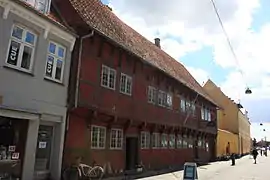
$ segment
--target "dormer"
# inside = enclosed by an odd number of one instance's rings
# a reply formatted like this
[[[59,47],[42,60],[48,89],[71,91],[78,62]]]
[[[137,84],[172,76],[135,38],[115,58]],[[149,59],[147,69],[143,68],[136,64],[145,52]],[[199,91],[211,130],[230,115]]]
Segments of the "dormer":
[[[27,2],[29,4],[35,8],[35,9],[44,14],[48,14],[50,10],[51,0],[21,0]]]

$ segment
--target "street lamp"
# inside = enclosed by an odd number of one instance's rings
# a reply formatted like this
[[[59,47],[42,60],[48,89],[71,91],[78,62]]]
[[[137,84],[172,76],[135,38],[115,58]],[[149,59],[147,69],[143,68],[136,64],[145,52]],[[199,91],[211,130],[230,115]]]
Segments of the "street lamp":
[[[248,86],[245,91],[245,94],[252,94],[252,92]]]

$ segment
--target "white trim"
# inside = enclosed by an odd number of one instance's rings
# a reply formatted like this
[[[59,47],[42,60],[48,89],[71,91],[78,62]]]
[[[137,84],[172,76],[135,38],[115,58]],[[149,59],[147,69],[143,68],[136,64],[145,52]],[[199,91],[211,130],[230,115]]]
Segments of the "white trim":
[[[5,62],[5,66],[11,67],[11,68],[19,70],[24,72],[31,73],[33,72],[33,67],[35,54],[36,48],[36,44],[38,37],[38,36],[35,32],[28,28],[20,24],[14,23],[16,24],[13,24],[10,34],[9,40],[8,49]],[[12,41],[16,41],[15,42],[20,44],[20,47],[18,53],[17,61],[17,65],[13,65],[8,63],[9,56],[10,52],[10,48],[11,44]],[[30,62],[29,69],[22,68],[21,66],[24,47],[28,47],[32,49],[32,52]],[[20,39],[15,38],[17,37],[12,36],[13,32],[13,31],[15,27],[18,27],[24,30],[23,31],[22,38]],[[25,42],[26,34],[28,32],[35,36],[34,43],[32,44]]]
[[[153,143],[151,145],[152,149],[159,149],[161,146],[161,134],[159,133],[153,132],[155,133],[152,133],[151,139]],[[153,146],[156,145],[156,139],[152,137],[158,137],[158,146]]]
[[[90,141],[91,139],[90,143],[91,145],[91,149],[105,149],[106,147],[106,127],[102,126],[92,125],[91,128],[91,136]],[[100,128],[100,129],[104,129],[105,130],[104,137],[104,147],[99,147],[100,146],[98,145],[99,146],[97,147],[93,147],[92,145],[93,131],[94,126],[95,127]],[[98,140],[97,143],[98,144],[99,144],[99,138]]]
[[[124,137],[123,139],[124,134],[123,136],[123,130],[119,128],[111,128],[110,133],[110,149],[115,150],[122,150],[123,146],[123,141]],[[120,131],[121,133],[121,138],[120,136],[121,140],[121,147],[112,147],[112,132],[113,130],[117,132]],[[117,146],[117,140],[120,138],[116,136],[115,140],[116,139],[115,145]]]
[[[132,94],[133,80],[132,76],[128,75],[124,73],[121,73],[120,77],[119,90],[120,93],[131,96]],[[127,92],[127,83],[130,79],[131,84],[130,85],[130,93]],[[124,84],[122,84],[122,77],[126,77]],[[124,85],[124,91],[121,90],[121,86]]]
[[[9,11],[10,13],[11,6],[9,3],[8,5],[4,7],[4,11],[2,17],[3,19],[7,19],[8,17]]]
[[[39,120],[39,115],[37,114],[35,114],[27,112],[19,111],[18,110],[4,109],[0,108],[0,116],[6,117],[19,119],[34,120]]]
[[[72,51],[74,46],[73,44],[76,39],[76,37],[70,33],[67,32],[62,29],[56,25],[53,24],[47,20],[46,20],[35,13],[32,12],[28,10],[24,7],[16,3],[14,3],[9,0],[0,0],[0,6],[1,6],[5,9],[9,7],[10,7],[10,10],[8,12],[10,11],[15,14],[24,19],[38,26],[43,29],[44,29],[44,35],[46,32],[46,28],[49,28],[50,30],[49,32],[54,35],[70,43],[70,51]],[[5,17],[8,18],[8,17],[9,16]]]
[[[140,145],[141,149],[150,149],[151,141],[151,136],[150,132],[146,131],[141,131],[140,136]],[[142,138],[145,137],[145,143],[146,147],[142,147]]]
[[[47,50],[46,61],[45,67],[44,78],[46,78],[46,79],[60,83],[63,83],[63,79],[65,70],[66,58],[66,47],[65,47],[59,43],[58,43],[54,41],[50,40],[48,44]],[[54,58],[53,62],[52,77],[50,77],[46,75],[47,69],[48,57],[50,56]],[[57,59],[62,60],[62,64],[61,75],[60,80],[59,80],[55,78],[57,65]],[[59,57],[57,53],[58,53],[58,51],[59,47],[63,49],[64,51],[63,57]],[[50,44],[52,44],[56,46],[55,50],[55,54],[51,53],[50,50]]]
[[[110,67],[103,64],[102,63],[101,69],[101,73],[100,77],[101,75],[101,80],[100,82],[102,87],[113,90],[117,89],[116,88],[116,83],[117,75],[117,71],[113,68]],[[106,68],[108,72],[107,77],[107,83],[109,84],[105,85],[103,83],[103,72],[104,68]],[[109,86],[110,82],[110,71],[114,72],[114,80],[113,78],[114,82],[113,83],[114,87],[112,88]]]

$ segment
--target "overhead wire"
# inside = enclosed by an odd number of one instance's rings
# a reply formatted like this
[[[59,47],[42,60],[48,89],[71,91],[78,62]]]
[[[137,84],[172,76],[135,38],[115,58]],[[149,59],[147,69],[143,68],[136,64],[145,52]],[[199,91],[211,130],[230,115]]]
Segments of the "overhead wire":
[[[240,67],[241,67],[236,54],[233,47],[228,34],[226,31],[221,18],[219,14],[218,10],[214,1],[215,0],[211,0],[211,3],[214,9],[216,15],[218,19],[220,25],[225,36],[229,47],[234,59],[237,64],[238,70],[241,74],[243,78],[244,82],[245,80],[245,78],[244,73]],[[246,81],[245,83],[248,88]]]

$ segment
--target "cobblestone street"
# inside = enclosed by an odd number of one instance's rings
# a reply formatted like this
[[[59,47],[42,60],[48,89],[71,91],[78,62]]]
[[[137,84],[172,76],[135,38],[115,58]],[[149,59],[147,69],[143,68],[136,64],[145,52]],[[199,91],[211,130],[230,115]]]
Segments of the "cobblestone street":
[[[230,161],[218,162],[212,163],[209,165],[198,167],[198,170],[199,180],[229,180],[227,179],[234,180],[266,180],[270,179],[270,172],[269,168],[270,162],[270,157],[260,156],[258,156],[257,163],[255,165],[253,160],[250,156],[246,156],[242,158],[237,160],[235,166],[231,166],[231,162]],[[183,171],[179,171],[177,172],[171,173],[155,176],[150,177],[141,179],[142,180],[177,180],[182,179],[183,173]]]

